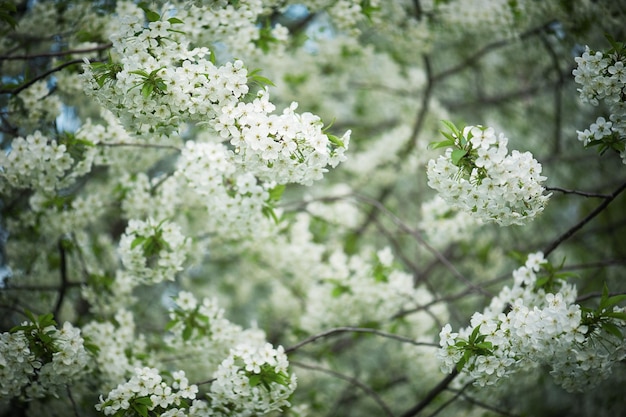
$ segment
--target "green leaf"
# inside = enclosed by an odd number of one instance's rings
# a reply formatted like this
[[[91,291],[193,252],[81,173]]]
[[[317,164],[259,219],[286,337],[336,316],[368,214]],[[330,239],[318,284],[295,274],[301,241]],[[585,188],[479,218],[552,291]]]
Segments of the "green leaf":
[[[154,84],[147,82],[143,84],[141,92],[143,97],[146,98],[147,98],[151,95],[154,90]]]
[[[249,382],[251,387],[254,387],[260,384],[262,378],[261,374],[254,374],[249,377]]]
[[[275,86],[275,85],[272,81],[265,77],[260,75],[260,69],[256,69],[248,73],[248,79],[262,86],[265,85]]]
[[[281,198],[286,188],[286,184],[279,184],[271,189],[269,192],[269,199],[272,201],[279,201]]]
[[[183,330],[182,335],[184,341],[188,341],[191,337],[192,336],[193,328],[191,325],[186,325]]]
[[[451,155],[451,159],[454,165],[459,166],[461,159],[467,155],[467,150],[461,149],[457,149],[453,150]]]
[[[621,340],[623,340],[624,337],[621,331],[617,326],[613,324],[608,322],[604,322],[602,325],[602,328],[609,333],[615,336]]]
[[[262,213],[266,218],[271,219],[277,224],[278,224],[280,220],[279,219],[276,214],[273,207],[265,205],[262,209]]]
[[[12,29],[15,29],[17,25],[17,21],[15,19],[11,14],[16,13],[17,11],[16,5],[9,1],[0,1],[0,20],[4,21],[10,25]]]
[[[479,342],[481,343],[477,343],[475,346],[480,349],[489,350],[493,349],[493,346],[491,342]]]
[[[131,247],[130,245],[131,250],[140,245],[143,245],[146,240],[146,238],[142,236],[137,236],[131,243]]]
[[[334,135],[328,134],[327,136],[330,142],[336,146],[339,147],[345,147],[345,145],[338,137]]]
[[[470,350],[466,350],[463,355],[461,359],[459,361],[456,366],[457,372],[460,372],[471,357],[472,356],[472,352]]]
[[[441,120],[441,124],[442,122],[453,134],[457,134],[458,137],[458,133],[460,133],[459,129],[450,121],[446,120]]]
[[[434,150],[436,149],[449,147],[455,145],[455,143],[454,139],[450,137],[446,140],[444,140],[436,142],[432,142],[429,144],[429,148]],[[442,133],[447,136],[443,131]]]
[[[174,327],[176,326],[176,324],[180,321],[173,319],[175,320],[170,320],[165,326],[165,331],[169,331],[170,330]]]
[[[160,15],[157,13],[149,9],[149,5],[147,2],[143,1],[138,4],[138,6],[145,12],[147,20],[150,22],[154,22],[160,20]]]
[[[133,402],[139,404],[145,405],[149,407],[153,405],[153,404],[150,398],[146,396],[147,397],[139,397],[134,399]]]
[[[184,23],[183,21],[175,17],[171,17],[173,18],[169,18],[168,21],[171,24],[180,24]]]
[[[342,284],[337,284],[333,289],[331,293],[332,297],[336,298],[346,293],[350,293],[351,291],[349,286],[341,285]]]
[[[604,317],[606,317],[618,319],[626,322],[626,312],[616,312],[612,311],[610,312],[606,312],[601,315]]]

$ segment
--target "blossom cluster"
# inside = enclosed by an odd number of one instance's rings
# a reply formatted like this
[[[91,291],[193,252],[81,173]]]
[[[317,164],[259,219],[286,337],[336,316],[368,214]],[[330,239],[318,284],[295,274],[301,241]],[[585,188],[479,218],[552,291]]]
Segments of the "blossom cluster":
[[[235,161],[243,167],[253,172],[261,179],[267,181],[275,181],[281,184],[291,182],[309,185],[323,177],[327,165],[334,167],[346,159],[344,153],[348,146],[351,132],[347,131],[341,139],[323,132],[323,123],[319,117],[308,112],[300,114],[296,113],[297,103],[293,103],[279,115],[268,114],[276,108],[269,100],[269,90],[261,90],[254,101],[250,103],[240,103],[234,108],[224,109],[214,126],[222,137],[233,136],[230,142],[235,148]]]
[[[38,130],[25,138],[18,137],[13,140],[9,154],[0,153],[0,166],[4,167],[0,173],[0,189],[4,194],[10,188],[32,188],[50,193],[59,187],[60,180],[72,166],[73,161],[64,144],[60,144],[55,140],[50,140]]]
[[[466,30],[482,31],[500,33],[503,31],[510,32],[514,26],[515,18],[520,14],[525,2],[521,1],[512,2],[507,0],[459,0],[457,1],[440,3],[436,8],[437,12],[449,27],[454,28],[462,28]]]
[[[90,355],[85,348],[85,343],[80,330],[67,321],[61,328],[57,328],[51,314],[36,318],[31,316],[32,321],[27,321],[9,331],[0,334],[0,398],[12,398],[29,399],[42,398],[50,395],[54,396],[63,395],[66,385],[77,380],[89,371]]]
[[[444,248],[449,244],[466,240],[472,236],[472,232],[480,225],[480,221],[469,212],[452,209],[440,195],[436,195],[433,199],[423,203],[420,209],[421,217],[418,226],[430,244],[439,249]]]
[[[323,124],[319,117],[307,112],[301,114],[295,113],[297,102],[285,109],[282,115],[271,115],[276,108],[269,100],[268,89],[261,89],[253,100],[249,100],[249,84],[267,84],[272,83],[254,72],[249,73],[240,59],[217,66],[210,58],[214,58],[213,52],[205,47],[189,49],[189,39],[180,31],[171,27],[182,22],[175,17],[164,21],[159,15],[144,28],[138,15],[124,16],[124,27],[112,37],[114,53],[120,56],[119,62],[96,63],[84,66],[87,92],[115,114],[129,131],[140,135],[153,135],[155,131],[169,133],[180,129],[184,123],[199,123],[211,125],[225,141],[229,139],[234,148],[234,161],[263,180],[271,180],[280,183],[295,182],[308,185],[322,177],[327,165],[334,167],[345,159],[343,154],[349,143],[349,130],[341,139],[323,132]]]
[[[82,327],[83,333],[98,349],[94,356],[99,370],[99,378],[104,389],[111,389],[133,372],[135,368],[142,367],[142,362],[137,358],[146,356],[147,349],[145,339],[141,334],[137,334],[134,317],[131,311],[121,308],[116,312],[111,320],[91,321]]]
[[[519,371],[545,365],[549,366],[556,383],[570,391],[584,390],[607,377],[613,364],[626,357],[620,328],[626,316],[621,308],[615,307],[608,297],[604,297],[597,311],[587,310],[576,303],[577,292],[574,286],[565,282],[544,258],[542,252],[529,255],[525,264],[513,272],[514,283],[512,287],[504,287],[500,293],[482,313],[475,313],[471,319],[470,326],[454,333],[448,323],[440,332],[440,350],[438,354],[442,370],[449,372],[455,368],[461,372],[463,379],[481,386],[494,384],[500,379]]]
[[[267,12],[278,5],[278,1],[245,0],[236,2],[218,1],[210,2],[210,7],[206,7],[207,2],[192,2],[186,1],[185,7],[179,7],[178,16],[186,23],[186,30],[191,39],[197,44],[210,44],[221,43],[229,47],[228,53],[233,56],[244,57],[254,56],[271,50],[280,53],[288,37],[288,29],[278,23],[272,25],[266,24],[259,24]]]
[[[225,238],[238,238],[244,236],[258,235],[262,237],[269,226],[267,220],[264,216],[264,209],[269,210],[271,203],[271,193],[274,183],[270,182],[259,183],[258,179],[251,173],[239,171],[231,153],[224,144],[211,142],[198,142],[188,141],[178,160],[176,175],[180,179],[180,183],[187,186],[196,198],[196,203],[205,207],[208,214],[205,223],[205,228]]]
[[[127,271],[140,283],[158,283],[166,280],[173,281],[177,272],[182,270],[186,255],[187,240],[181,231],[180,227],[173,223],[165,221],[158,223],[150,218],[145,221],[135,220],[130,220],[126,229],[119,242],[119,251],[122,262]]]
[[[323,277],[322,281],[307,290],[306,310],[301,318],[300,327],[311,333],[348,324],[355,326],[379,326],[389,321],[395,314],[404,309],[409,310],[431,301],[431,295],[422,289],[414,287],[413,276],[400,270],[395,267],[393,254],[389,247],[370,255],[372,259],[368,259],[368,254],[347,256],[343,251],[336,251],[330,254],[327,267],[320,271]]]
[[[450,146],[446,150],[444,155],[429,161],[427,167],[428,185],[439,192],[441,197],[454,208],[470,213],[483,222],[494,222],[502,226],[514,224],[522,225],[542,212],[550,195],[543,195],[544,188],[540,184],[547,178],[541,175],[542,167],[533,157],[531,153],[514,150],[509,155],[507,147],[508,139],[501,133],[497,135],[493,128],[480,126],[468,126],[460,130],[450,124],[452,133],[445,133],[447,140],[437,143],[436,147]]]
[[[241,344],[232,349],[229,355],[219,366],[213,376],[216,380],[212,382],[210,394],[212,400],[211,405],[217,416],[244,416],[264,414],[290,406],[289,398],[296,389],[296,375],[288,373],[288,361],[282,345],[275,349],[271,344],[267,343],[262,345]]]
[[[624,143],[626,139],[626,100],[624,100],[626,93],[626,50],[622,47],[620,51],[614,49],[604,53],[600,51],[593,51],[587,46],[581,57],[574,58],[578,66],[572,72],[577,83],[582,86],[578,90],[582,100],[596,106],[602,101],[607,105],[609,113],[608,120],[600,115],[588,128],[578,132],[578,139],[586,146],[601,145],[600,152],[610,148],[619,152],[623,162],[626,164],[626,147]]]
[[[194,400],[198,391],[198,386],[189,383],[184,371],[177,371],[172,373],[172,381],[169,385],[155,368],[144,367],[136,368],[132,377],[109,392],[106,398],[100,397],[100,401],[96,406],[96,410],[100,411],[105,415],[115,415],[121,410],[134,410],[140,415],[146,415],[150,412],[162,416],[174,416],[185,415],[183,410],[189,407],[186,400]]]
[[[23,127],[29,127],[38,126],[41,122],[48,123],[54,121],[61,112],[62,107],[61,101],[57,95],[52,95],[50,89],[45,79],[35,83],[27,89],[22,91],[19,96],[14,96],[9,103],[9,120]]]

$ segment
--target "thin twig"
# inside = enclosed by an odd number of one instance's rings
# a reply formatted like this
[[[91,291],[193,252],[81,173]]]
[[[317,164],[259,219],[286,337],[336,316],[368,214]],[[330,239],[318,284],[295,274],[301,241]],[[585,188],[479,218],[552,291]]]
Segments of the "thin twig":
[[[464,277],[452,263],[436,249],[425,240],[419,231],[411,228],[391,212],[382,204],[378,201],[356,193],[353,194],[356,199],[374,206],[378,210],[385,214],[403,231],[413,237],[444,265],[457,279],[478,292],[491,297],[495,295],[477,286]]]
[[[362,390],[378,404],[388,417],[394,417],[393,411],[387,405],[373,389],[354,378],[326,368],[315,365],[302,363],[297,361],[290,361],[291,365],[311,370],[323,372],[348,382]]]
[[[419,134],[422,128],[428,111],[430,106],[429,105],[433,90],[435,85],[435,81],[432,74],[432,69],[429,56],[424,54],[423,59],[424,67],[427,79],[426,87],[423,93],[421,104],[414,123],[411,136],[399,155],[400,159],[402,160],[407,157],[416,145]]]
[[[485,46],[463,61],[455,66],[441,72],[433,76],[433,81],[437,82],[448,77],[471,67],[484,56],[492,51],[506,46],[512,43],[512,41],[522,40],[536,34],[541,32],[553,22],[550,22],[531,29],[521,34],[518,38],[512,39],[507,39],[496,41],[486,45]]]
[[[65,296],[66,292],[68,288],[67,263],[67,256],[63,241],[63,238],[60,238],[57,244],[60,256],[60,263],[59,267],[60,271],[61,283],[60,287],[58,289],[58,296],[56,304],[53,313],[54,317],[58,320],[58,318]]]
[[[45,72],[14,89],[0,89],[0,94],[9,94],[16,95],[27,88],[39,81],[44,79],[50,75],[72,65],[79,64],[85,62],[81,59],[77,59],[75,60],[69,61],[62,64]]]
[[[426,407],[442,392],[447,389],[448,385],[455,379],[459,372],[455,369],[449,374],[432,389],[424,398],[424,399],[401,415],[401,417],[412,417],[416,415]]]
[[[127,143],[119,142],[117,143],[97,143],[96,146],[113,147],[137,147],[148,148],[171,149],[180,152],[182,148],[172,145],[164,145],[145,143]]]
[[[86,53],[95,52],[107,49],[111,47],[113,43],[106,43],[108,44],[99,45],[95,47],[83,49],[67,50],[29,55],[0,55],[0,61],[5,60],[26,60],[40,58],[52,57],[56,57],[74,54],[79,54]]]
[[[576,298],[576,303],[580,303],[584,301],[586,301],[593,298],[598,298],[603,296],[603,292],[590,292],[592,293],[585,294],[580,296]],[[612,297],[618,295],[626,295],[626,291],[623,292],[609,293],[609,297]]]
[[[559,192],[565,194],[573,194],[582,196],[587,197],[591,197],[607,199],[612,197],[610,195],[597,193],[592,193],[575,190],[571,190],[558,187],[545,187],[546,192],[547,191],[552,191]]]
[[[611,195],[607,196],[603,202],[594,210],[579,222],[568,230],[549,245],[543,252],[546,257],[559,246],[559,245],[572,236],[585,225],[604,210],[618,195],[626,189],[626,183],[624,183],[614,191]]]
[[[70,389],[69,385],[66,385],[66,391],[69,399],[72,405],[73,411],[75,417],[79,417],[79,414],[77,405],[74,399]]]
[[[298,343],[290,347],[285,349],[285,353],[289,354],[308,344],[312,343],[320,339],[338,334],[347,333],[368,333],[383,337],[400,341],[400,342],[412,344],[418,346],[428,346],[439,347],[439,344],[424,342],[419,342],[409,338],[371,328],[349,327],[337,327],[309,337]]]
[[[213,378],[205,381],[194,383],[193,385],[199,386],[202,385],[210,384],[216,381],[217,379],[218,378]]]
[[[433,413],[428,416],[429,417],[434,417],[459,398],[463,393],[463,391],[467,389],[472,383],[473,382],[468,382],[463,386],[461,390],[457,390],[456,394],[450,399],[437,408]]]
[[[520,417],[517,415],[509,412],[498,408],[477,400],[471,397],[467,394],[463,392],[465,386],[462,390],[458,390],[450,388],[447,389],[453,392],[458,392],[464,400],[485,409],[499,414],[506,417]]]

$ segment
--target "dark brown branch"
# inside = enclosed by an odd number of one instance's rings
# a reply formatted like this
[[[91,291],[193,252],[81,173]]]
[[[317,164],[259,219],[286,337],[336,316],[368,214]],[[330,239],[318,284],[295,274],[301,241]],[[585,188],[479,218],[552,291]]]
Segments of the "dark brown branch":
[[[347,333],[367,333],[391,339],[400,341],[400,342],[412,344],[418,346],[428,346],[439,347],[439,345],[434,343],[418,342],[412,339],[398,335],[381,331],[376,329],[371,328],[349,327],[337,327],[309,337],[298,343],[297,344],[285,349],[285,353],[289,354],[308,344],[312,343],[320,339],[338,334]]]
[[[119,142],[121,143],[97,143],[96,146],[113,147],[135,147],[150,148],[167,149],[171,149],[180,152],[182,148],[172,145],[164,145],[145,143],[125,143]]]
[[[296,361],[290,361],[291,365],[302,368],[322,372],[340,379],[346,381],[360,389],[364,392],[378,404],[387,416],[394,417],[393,411],[387,405],[373,389],[354,378],[326,368],[315,365],[307,364]]]
[[[572,227],[550,244],[543,252],[546,257],[558,247],[559,245],[572,236],[600,213],[622,192],[626,189],[626,183],[624,183],[611,194],[605,198],[605,199],[601,204],[578,223]]]
[[[58,247],[60,258],[60,264],[59,266],[60,270],[61,284],[58,290],[58,296],[56,304],[53,313],[54,316],[57,321],[68,287],[69,280],[67,274],[67,257],[66,250],[64,244],[64,238],[60,238],[58,242]]]
[[[414,148],[417,142],[417,139],[422,128],[429,108],[429,105],[435,83],[432,73],[432,69],[430,59],[427,55],[423,55],[423,61],[427,79],[426,87],[423,93],[421,104],[414,123],[410,139],[399,155],[400,159],[403,160]]]
[[[50,75],[72,65],[84,63],[82,59],[76,59],[64,63],[41,74],[26,82],[20,86],[13,89],[0,89],[0,94],[9,94],[16,95],[27,88],[39,81],[44,79]]]
[[[546,191],[554,191],[559,192],[565,194],[573,194],[582,196],[587,197],[591,197],[607,199],[612,197],[611,196],[606,194],[592,193],[574,190],[565,189],[558,187],[545,187]]]
[[[562,98],[561,89],[565,82],[565,77],[560,67],[558,55],[543,32],[540,37],[539,37],[547,51],[551,59],[554,69],[554,71],[557,75],[557,83],[554,90],[554,134],[553,132],[554,140],[553,154],[559,154],[562,140]]]
[[[79,417],[79,414],[77,405],[74,399],[70,389],[69,385],[66,385],[66,391],[69,399],[72,405],[73,413],[75,417]]]
[[[543,32],[552,22],[547,23],[542,25],[528,30],[515,39],[507,39],[496,41],[486,45],[482,48],[455,66],[441,72],[432,77],[433,82],[437,82],[473,66],[484,56],[494,50],[496,50],[506,46],[512,43],[512,41],[522,40],[539,33]]]
[[[434,417],[446,408],[460,397],[463,393],[471,384],[471,382],[467,382],[461,389],[462,390],[453,390],[449,388],[447,389],[456,392],[454,396],[445,402],[440,406],[432,413],[427,417]]]
[[[509,412],[498,408],[477,400],[471,397],[467,394],[463,392],[465,386],[462,390],[458,390],[450,388],[447,389],[453,392],[456,392],[466,401],[485,409],[496,413],[506,417],[520,417],[517,415]]]
[[[50,52],[30,55],[0,55],[0,61],[5,60],[26,60],[40,58],[52,57],[56,57],[74,54],[78,54],[94,52],[105,50],[112,46],[111,42],[106,44],[101,45],[91,48],[70,50],[66,50],[54,52]]]
[[[442,392],[447,389],[450,383],[455,379],[459,372],[455,369],[449,374],[441,381],[425,396],[423,400],[402,414],[401,417],[412,417],[416,415],[420,412],[426,407]]]
[[[580,303],[594,298],[599,298],[603,296],[603,292],[590,292],[592,293],[585,294],[577,297],[576,299],[576,303]],[[626,295],[626,291],[624,292],[608,293],[609,297],[612,297],[618,295]]]

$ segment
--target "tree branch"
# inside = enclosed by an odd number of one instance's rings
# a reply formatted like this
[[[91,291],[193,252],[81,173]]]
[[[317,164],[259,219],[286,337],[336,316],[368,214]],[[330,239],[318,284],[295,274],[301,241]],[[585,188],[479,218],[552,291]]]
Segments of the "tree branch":
[[[0,55],[0,61],[5,60],[26,60],[40,58],[52,57],[56,57],[74,54],[78,54],[94,52],[105,50],[111,47],[113,43],[106,43],[108,44],[99,45],[95,47],[83,49],[67,50],[29,55]]]
[[[290,361],[290,364],[299,367],[311,370],[318,371],[331,375],[339,379],[346,381],[360,389],[376,402],[388,417],[394,417],[393,413],[389,407],[373,389],[354,378],[326,368],[315,365],[307,364],[296,361]]]
[[[39,81],[47,77],[52,74],[72,65],[83,63],[83,59],[76,59],[64,63],[41,74],[26,82],[20,86],[13,89],[0,89],[0,94],[5,94],[18,95],[22,91]]]
[[[600,213],[622,192],[626,189],[626,183],[624,183],[611,194],[605,197],[605,200],[601,204],[578,223],[572,227],[550,244],[543,252],[546,257],[558,247],[562,243],[573,235]]]
[[[590,197],[601,198],[606,199],[611,198],[611,195],[596,193],[592,193],[574,190],[565,189],[558,187],[545,187],[546,192],[547,191],[551,191],[560,192],[564,194],[573,194],[582,196],[586,197]]]
[[[442,392],[446,389],[451,382],[455,379],[459,372],[455,369],[449,374],[441,381],[427,394],[423,400],[411,408],[401,415],[401,417],[412,417],[416,415],[420,412],[426,407]]]
[[[347,333],[365,333],[374,334],[386,338],[397,340],[403,343],[407,343],[419,346],[428,346],[439,347],[439,344],[424,342],[418,342],[412,339],[398,335],[371,328],[349,327],[337,327],[309,337],[298,343],[297,344],[285,349],[285,353],[289,354],[294,352],[303,346],[314,342],[320,339],[338,334]]]

